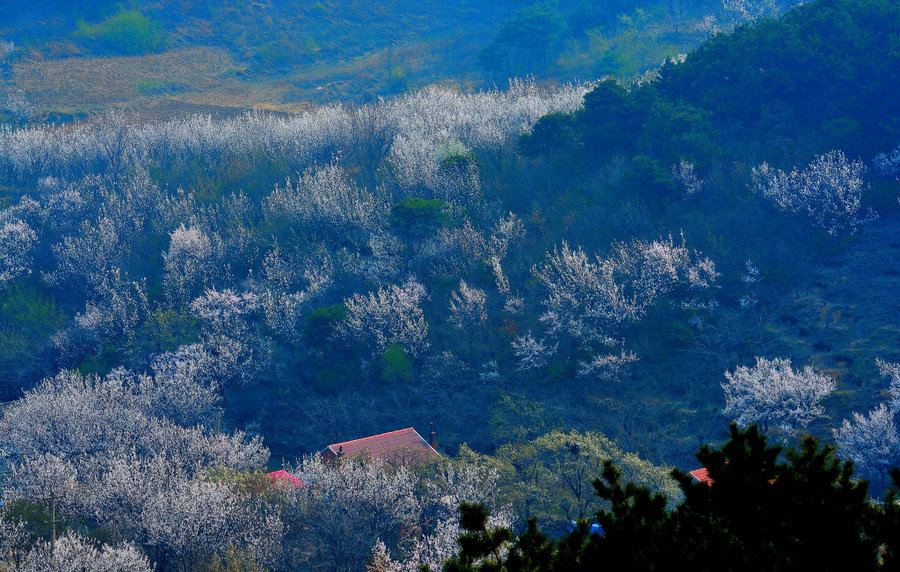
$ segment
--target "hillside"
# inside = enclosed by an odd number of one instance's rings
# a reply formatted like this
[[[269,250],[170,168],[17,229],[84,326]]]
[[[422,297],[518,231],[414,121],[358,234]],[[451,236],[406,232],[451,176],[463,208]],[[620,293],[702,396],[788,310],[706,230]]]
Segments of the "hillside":
[[[7,101],[7,119],[61,121],[113,109],[154,109],[151,115],[191,113],[196,105],[212,105],[243,110],[258,108],[295,112],[324,103],[361,103],[442,82],[467,90],[506,85],[508,77],[533,77],[559,83],[611,74],[628,78],[657,67],[667,58],[686,52],[717,30],[727,29],[748,15],[722,10],[718,2],[673,0],[624,0],[600,5],[572,0],[532,3],[467,1],[454,3],[394,1],[374,4],[347,0],[232,3],[215,0],[193,3],[169,1],[68,3],[44,0],[37,2],[12,2],[0,7],[0,39],[5,47],[0,62],[4,79],[0,101]]]
[[[380,3],[375,13],[350,3],[146,3],[123,6],[39,4],[51,17],[35,28],[35,12],[15,12],[1,33],[18,39],[3,61],[8,103],[0,141],[0,398],[4,402],[12,514],[33,530],[52,500],[71,531],[90,531],[160,565],[189,569],[244,564],[280,569],[360,568],[381,540],[388,555],[434,566],[453,553],[459,502],[488,502],[498,525],[522,528],[530,516],[556,537],[605,506],[590,486],[605,459],[613,459],[628,479],[667,495],[670,508],[682,500],[669,469],[695,469],[697,446],[725,441],[728,421],[759,425],[771,441],[791,443],[807,433],[835,443],[880,497],[900,453],[895,417],[900,401],[900,302],[896,295],[900,264],[900,115],[893,102],[900,82],[900,7],[890,0],[817,0],[769,18],[747,12],[684,56],[667,58],[670,46],[700,39],[705,3],[616,4],[608,11],[589,12],[589,4]],[[336,472],[308,455],[335,443],[433,423],[444,459],[427,470],[348,461]],[[302,32],[312,38],[286,62],[262,48]],[[145,30],[128,44],[113,44],[103,31],[125,25]],[[537,69],[538,77],[492,86],[492,74]],[[611,70],[622,76],[570,83],[572,70]],[[305,485],[285,488],[264,474],[283,466]],[[532,53],[519,41],[524,33],[545,33],[545,48]],[[217,532],[195,540],[190,527],[201,521]],[[672,43],[643,41],[662,25]],[[347,551],[334,551],[331,534],[346,538]],[[400,83],[390,83],[398,65],[409,66]]]

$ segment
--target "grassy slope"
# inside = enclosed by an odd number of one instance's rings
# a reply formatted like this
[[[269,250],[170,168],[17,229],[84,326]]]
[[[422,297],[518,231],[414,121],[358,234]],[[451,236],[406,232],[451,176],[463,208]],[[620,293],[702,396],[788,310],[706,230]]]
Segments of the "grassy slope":
[[[259,107],[294,111],[325,102],[360,102],[441,81],[451,81],[467,89],[505,83],[505,75],[487,74],[478,64],[478,52],[489,43],[501,24],[519,5],[468,0],[449,4],[438,0],[371,2],[356,0],[324,0],[320,2],[225,2],[212,0],[189,4],[164,0],[124,3],[155,19],[166,35],[165,52],[124,58],[98,51],[77,34],[76,23],[83,16],[96,23],[111,11],[113,3],[93,2],[100,7],[82,10],[45,0],[42,10],[8,7],[0,13],[0,39],[14,39],[18,48],[13,57],[0,61],[5,82],[0,83],[0,94],[23,92],[36,109],[35,118],[56,120],[92,114],[113,108],[143,109],[162,100],[204,105],[219,105],[244,109]],[[694,26],[713,3],[703,1],[675,27],[661,4],[647,3],[646,9],[623,15],[594,32],[561,39],[548,62],[509,73],[530,74],[552,81],[586,80],[611,71],[628,76],[656,66],[666,58],[689,50],[709,34]]]

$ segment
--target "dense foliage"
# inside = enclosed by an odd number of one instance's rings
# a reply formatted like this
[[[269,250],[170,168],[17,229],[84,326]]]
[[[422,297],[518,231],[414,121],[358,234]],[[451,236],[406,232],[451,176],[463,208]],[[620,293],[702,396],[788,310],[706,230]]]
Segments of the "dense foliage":
[[[501,528],[486,525],[487,510],[477,505],[463,505],[461,523],[466,532],[459,537],[460,554],[443,565],[445,571],[500,571],[595,570],[610,566],[630,570],[873,570],[894,567],[897,490],[890,490],[883,506],[866,499],[867,483],[853,479],[852,463],[838,460],[831,445],[820,446],[816,440],[807,436],[799,450],[787,450],[782,461],[780,446],[770,446],[755,425],[741,431],[732,423],[730,440],[719,449],[702,446],[696,459],[708,469],[711,482],[700,482],[677,470],[673,472],[685,497],[678,505],[667,509],[667,498],[624,479],[612,462],[605,462],[602,477],[593,483],[597,494],[611,505],[595,515],[600,531],[592,531],[586,519],[568,534],[552,541],[531,522],[528,531],[519,536]]]
[[[721,452],[706,448],[699,455],[718,483],[708,489],[670,480],[670,465],[693,467],[695,446],[723,439],[722,415],[790,441],[800,432],[834,437],[840,455],[854,460],[879,497],[900,454],[900,356],[897,352],[900,139],[895,95],[900,7],[887,0],[818,1],[763,19],[777,2],[729,2],[736,29],[636,80],[560,84],[514,79],[505,90],[433,86],[362,104],[301,105],[292,111],[158,117],[119,112],[61,125],[48,124],[24,91],[9,93],[10,124],[0,127],[0,391],[6,464],[0,532],[15,566],[47,559],[48,520],[66,532],[56,548],[78,559],[193,569],[239,568],[412,570],[454,557],[459,502],[488,503],[495,522],[482,511],[470,514],[471,544],[497,557],[529,518],[538,519],[510,556],[536,563],[603,553],[627,568],[646,556],[684,565],[696,557],[765,569],[779,558],[815,558],[804,525],[860,563],[896,524],[893,503],[860,521],[867,491],[833,455],[810,440],[784,464],[756,431],[737,432]],[[660,13],[624,1],[608,10],[563,1],[489,6],[500,26],[480,56],[486,72],[567,69],[560,55],[615,53],[626,29],[648,30]],[[193,6],[179,2],[173,12],[99,3],[90,4],[80,34],[60,42],[34,38],[34,53],[72,45],[80,61],[160,65],[183,36],[172,24]],[[359,459],[330,466],[306,455],[332,443],[434,421],[442,452],[459,454],[432,467],[392,467]],[[257,17],[209,1],[190,17],[248,33]],[[251,39],[235,48],[254,65],[255,80],[291,67]],[[295,22],[316,13],[316,33],[345,25],[336,3],[306,4]],[[14,75],[33,65],[14,44],[0,43],[0,72]],[[600,511],[605,536],[564,535],[569,522]],[[336,44],[309,51],[318,66],[350,56]],[[271,480],[264,471],[282,466],[301,479],[299,489]],[[448,17],[472,18],[481,4],[448,7]],[[402,22],[404,3],[372,5],[372,19],[393,8]],[[591,495],[591,481],[610,459],[605,484]],[[456,564],[464,568],[477,562],[465,549]],[[633,8],[632,16],[607,22],[616,11]],[[659,553],[634,549],[649,538]],[[794,501],[809,509],[789,518]],[[536,527],[564,540],[551,544]],[[824,528],[843,509],[841,525]]]

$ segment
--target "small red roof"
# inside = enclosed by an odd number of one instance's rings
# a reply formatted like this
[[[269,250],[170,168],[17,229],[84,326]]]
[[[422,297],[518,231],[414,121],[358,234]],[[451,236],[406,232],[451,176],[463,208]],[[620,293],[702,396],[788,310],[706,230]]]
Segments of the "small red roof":
[[[698,482],[705,483],[712,486],[713,480],[709,475],[708,469],[704,467],[689,472]]]
[[[413,427],[408,428],[363,438],[329,445],[321,453],[329,457],[346,456],[350,457],[361,456],[369,456],[374,459],[381,459],[392,464],[401,465],[426,461],[440,457],[439,453],[420,436]]]
[[[296,476],[284,470],[277,470],[279,471],[274,471],[267,474],[273,485],[277,487],[282,487],[299,489],[303,486],[303,482]]]

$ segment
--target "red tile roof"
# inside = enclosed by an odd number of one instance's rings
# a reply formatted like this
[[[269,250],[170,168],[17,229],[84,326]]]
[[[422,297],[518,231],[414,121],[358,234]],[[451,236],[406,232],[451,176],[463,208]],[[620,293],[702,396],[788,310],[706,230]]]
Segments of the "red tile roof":
[[[322,454],[330,457],[343,456],[353,457],[360,456],[369,456],[374,459],[380,459],[392,464],[401,465],[426,461],[440,457],[439,453],[420,436],[413,427],[344,442],[331,444],[323,450]]]
[[[299,489],[303,487],[303,482],[296,476],[284,470],[277,470],[279,471],[274,471],[267,474],[273,486],[280,487]]]
[[[713,479],[710,478],[709,474],[708,469],[704,467],[689,472],[697,481],[702,483],[704,482],[710,485],[713,483]]]

